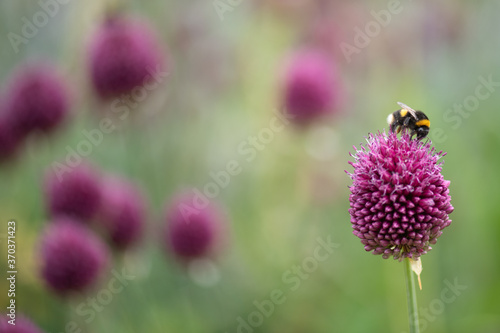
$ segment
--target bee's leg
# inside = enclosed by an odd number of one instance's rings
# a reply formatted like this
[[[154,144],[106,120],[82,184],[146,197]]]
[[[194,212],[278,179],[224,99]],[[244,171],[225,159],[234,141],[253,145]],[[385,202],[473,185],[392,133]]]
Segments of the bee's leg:
[[[394,133],[396,129],[397,125],[398,124],[394,122],[390,124],[390,132]]]
[[[397,129],[396,135],[397,133],[398,135],[401,131],[402,130],[402,126],[399,126]]]
[[[409,115],[408,117],[405,118],[403,125],[404,127],[408,127],[409,124],[411,119]]]

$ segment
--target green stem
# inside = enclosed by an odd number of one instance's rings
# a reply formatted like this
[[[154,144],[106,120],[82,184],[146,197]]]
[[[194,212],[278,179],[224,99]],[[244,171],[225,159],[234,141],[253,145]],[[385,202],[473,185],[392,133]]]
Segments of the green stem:
[[[420,333],[419,325],[419,321],[417,303],[416,286],[414,274],[412,270],[409,258],[404,259],[405,265],[405,275],[407,291],[408,310],[409,322],[410,333]]]

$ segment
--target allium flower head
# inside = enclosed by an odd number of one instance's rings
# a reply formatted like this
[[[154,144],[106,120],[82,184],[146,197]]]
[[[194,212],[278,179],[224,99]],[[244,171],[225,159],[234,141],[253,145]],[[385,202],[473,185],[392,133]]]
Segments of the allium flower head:
[[[120,249],[124,249],[131,246],[138,241],[142,234],[145,223],[145,203],[142,195],[137,188],[127,181],[113,177],[106,180],[103,185],[101,208],[98,217],[98,221],[114,246]]]
[[[89,59],[90,75],[94,88],[101,98],[106,99],[129,93],[133,88],[144,86],[146,80],[156,68],[162,64],[162,56],[155,35],[147,25],[117,16],[113,16],[106,19],[91,40],[89,52]]]
[[[354,173],[348,173],[352,180],[349,211],[354,234],[360,238],[366,250],[383,256],[401,260],[406,257],[416,259],[430,250],[430,244],[435,244],[443,229],[450,225],[451,221],[448,216],[453,210],[448,189],[450,182],[443,179],[440,159],[446,153],[436,151],[430,147],[430,143],[410,139],[409,134],[403,134],[399,140],[394,132],[388,135],[379,133],[369,136],[367,145],[355,150],[355,162],[349,162],[354,168]]]
[[[328,58],[321,51],[307,50],[295,54],[291,60],[286,71],[284,83],[284,106],[286,111],[296,124],[306,124],[316,119],[329,114],[338,110],[341,96],[341,90],[336,69]]]
[[[23,67],[14,75],[9,84],[7,91],[5,103],[6,107],[5,114],[10,125],[16,131],[26,134],[34,130],[39,130],[47,132],[53,129],[63,121],[69,112],[69,92],[67,88],[67,84],[52,66],[47,64],[31,64]]]
[[[72,217],[84,222],[94,217],[100,207],[101,199],[100,177],[92,168],[84,164],[82,164],[59,176],[55,173],[49,173],[46,178],[45,184],[45,193],[48,209],[51,216],[57,216],[64,215]]]
[[[108,261],[108,250],[98,237],[84,226],[69,218],[63,217],[55,220],[50,223],[42,235],[41,244],[41,273],[45,281],[53,290],[59,294],[64,295],[70,292],[83,292],[97,281]]]
[[[173,199],[167,209],[166,218],[165,240],[168,248],[177,257],[181,259],[187,260],[205,257],[212,255],[220,244],[222,228],[223,217],[218,208],[212,203],[206,202],[200,209],[194,206],[196,200],[194,195],[182,194]]]
[[[15,325],[8,324],[9,317],[2,313],[2,315],[0,318],[0,332],[3,333],[42,333],[42,330],[37,327],[33,322],[23,315],[16,314]]]

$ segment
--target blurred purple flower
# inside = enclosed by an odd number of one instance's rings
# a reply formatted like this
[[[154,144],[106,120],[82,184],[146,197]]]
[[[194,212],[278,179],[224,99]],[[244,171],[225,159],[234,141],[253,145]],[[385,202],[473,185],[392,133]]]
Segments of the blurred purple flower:
[[[95,34],[90,44],[89,57],[90,74],[93,86],[102,99],[111,98],[131,92],[132,88],[143,86],[147,78],[151,76],[158,66],[162,66],[164,61],[155,34],[145,23],[114,16],[106,19]]]
[[[139,240],[143,232],[146,217],[145,208],[145,203],[142,195],[137,188],[127,181],[115,178],[111,178],[106,180],[103,187],[101,207],[98,220],[102,227],[114,246],[120,249],[124,249],[131,246]]]
[[[206,202],[205,207],[198,208],[193,205],[195,201],[194,195],[186,194],[181,194],[174,198],[168,206],[166,214],[166,221],[165,238],[168,249],[177,257],[187,261],[198,258],[207,257],[215,253],[217,249],[221,244],[223,217],[219,209],[212,203]]]
[[[284,85],[284,106],[286,111],[292,118],[294,122],[300,125],[304,125],[309,123],[322,117],[338,111],[340,106],[342,91],[336,69],[326,55],[319,51],[311,50],[306,50],[297,53],[292,58],[286,70]]]
[[[443,229],[450,225],[451,221],[448,216],[453,210],[448,188],[451,181],[445,181],[441,173],[442,162],[437,161],[446,154],[444,152],[436,153],[429,143],[410,139],[409,134],[404,134],[399,140],[394,132],[388,135],[379,133],[369,136],[367,146],[356,150],[353,162],[349,162],[354,168],[354,173],[348,173],[352,180],[349,211],[354,234],[361,239],[366,251],[373,251],[373,254],[380,254],[385,258],[392,257],[401,260],[406,257],[415,259],[431,250],[430,244],[435,244]]]
[[[108,262],[108,251],[104,244],[86,227],[67,217],[60,217],[50,223],[46,228],[41,239],[41,272],[44,280],[55,292],[61,295],[65,295],[71,292],[83,292],[96,282]]]
[[[12,127],[13,131],[19,131],[18,135],[25,135],[35,130],[40,130],[45,132],[49,132],[59,125],[69,114],[69,92],[67,88],[67,84],[52,65],[45,64],[33,64],[26,65],[18,70],[11,79],[8,85],[7,93],[5,99],[6,107],[5,114],[7,123]]]
[[[45,183],[45,195],[50,216],[54,217],[64,215],[75,218],[82,222],[86,222],[94,217],[100,207],[101,197],[100,176],[88,165],[82,164],[72,169],[69,173],[59,176],[54,173],[49,173],[46,178]]]
[[[42,330],[37,327],[33,322],[23,315],[17,314],[15,320],[15,325],[9,324],[8,321],[12,319],[3,314],[0,317],[0,332],[3,333],[42,333]]]

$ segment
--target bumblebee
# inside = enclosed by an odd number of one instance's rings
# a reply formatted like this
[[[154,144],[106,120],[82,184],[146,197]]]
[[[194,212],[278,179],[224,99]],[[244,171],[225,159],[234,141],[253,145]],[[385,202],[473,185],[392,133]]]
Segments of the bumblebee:
[[[416,111],[403,103],[399,102],[398,101],[398,105],[402,108],[387,116],[387,121],[390,126],[390,131],[393,132],[400,133],[401,130],[408,129],[411,137],[416,136],[418,141],[424,138],[428,135],[430,127],[430,122],[427,116],[423,112],[418,110]]]

